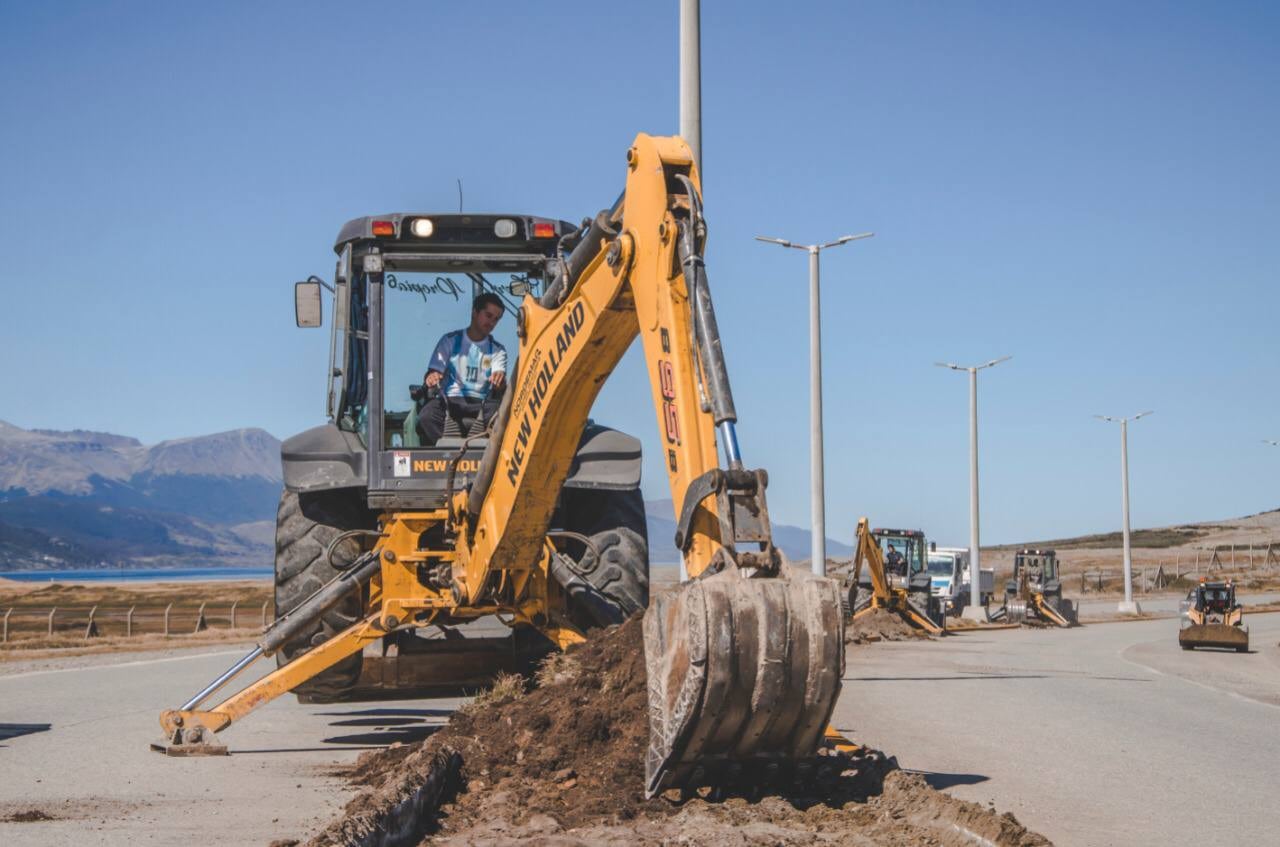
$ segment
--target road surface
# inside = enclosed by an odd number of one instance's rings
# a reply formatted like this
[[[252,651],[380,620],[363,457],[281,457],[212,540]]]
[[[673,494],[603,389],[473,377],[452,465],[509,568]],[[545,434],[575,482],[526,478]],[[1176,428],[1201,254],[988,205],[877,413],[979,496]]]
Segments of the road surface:
[[[1075,630],[1004,630],[956,635],[934,642],[874,644],[850,649],[846,685],[832,722],[856,739],[896,755],[904,767],[925,772],[933,784],[965,799],[994,804],[1061,845],[1270,844],[1280,825],[1271,773],[1280,751],[1280,614],[1249,615],[1254,654],[1179,651],[1175,620],[1096,624]],[[10,847],[70,843],[117,845],[207,843],[264,847],[274,839],[308,837],[330,820],[353,793],[333,771],[366,750],[398,741],[420,740],[445,721],[459,700],[418,700],[305,707],[287,695],[223,733],[234,755],[225,758],[173,759],[150,752],[160,708],[178,705],[248,649],[219,647],[199,650],[96,656],[0,666],[0,819],[38,810],[53,821],[0,823],[0,843]]]
[[[833,718],[835,726],[859,741],[895,754],[903,767],[924,772],[931,783],[958,797],[1013,812],[1021,822],[1061,845],[1224,845],[1276,843],[1280,822],[1273,775],[1280,748],[1280,613],[1247,615],[1253,653],[1179,650],[1174,619],[1097,624],[1072,630],[1020,629],[955,635],[936,642],[880,643],[849,649],[844,691]]]
[[[274,701],[223,733],[233,754],[227,757],[171,758],[149,751],[148,743],[160,740],[159,710],[180,705],[252,647],[248,644],[229,649],[96,656],[42,663],[37,667],[0,665],[0,820],[34,810],[55,818],[51,821],[0,823],[0,844],[10,847],[58,844],[134,845],[210,844],[267,846],[271,841],[312,835],[338,813],[353,793],[332,770],[357,758],[360,752],[400,741],[420,740],[446,720],[459,700],[406,700],[374,704],[300,705],[291,694]],[[256,666],[259,676],[275,666],[264,660]]]

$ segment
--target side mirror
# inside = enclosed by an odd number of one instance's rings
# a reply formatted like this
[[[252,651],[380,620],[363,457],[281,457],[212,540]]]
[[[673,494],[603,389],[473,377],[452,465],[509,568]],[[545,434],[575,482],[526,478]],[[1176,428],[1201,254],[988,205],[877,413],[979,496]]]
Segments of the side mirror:
[[[297,326],[303,328],[313,328],[322,326],[322,314],[321,283],[313,279],[295,283],[295,317]]]

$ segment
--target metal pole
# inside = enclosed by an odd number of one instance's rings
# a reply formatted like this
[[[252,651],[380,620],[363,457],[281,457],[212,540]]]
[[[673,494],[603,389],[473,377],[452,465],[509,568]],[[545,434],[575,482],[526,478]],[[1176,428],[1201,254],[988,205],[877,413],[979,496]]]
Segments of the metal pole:
[[[1129,481],[1127,450],[1127,419],[1121,419],[1121,450],[1123,542],[1124,600],[1118,609],[1122,613],[1136,614],[1141,611],[1133,600],[1132,589],[1132,573],[1130,531]]]
[[[700,0],[680,0],[680,134],[690,146],[695,166],[701,175],[702,167],[700,57]]]
[[[812,245],[809,249],[810,289],[810,383],[811,489],[811,568],[814,575],[825,576],[825,508],[824,485],[821,340],[820,335],[820,296],[819,247]]]
[[[979,497],[978,443],[977,416],[977,368],[969,368],[970,396],[970,584],[970,609],[977,610],[982,607],[981,596]]]
[[[825,244],[800,245],[786,240],[756,235],[756,239],[785,247],[805,250],[809,255],[810,281],[810,368],[811,494],[811,570],[816,575],[825,577],[825,501],[824,497],[821,364],[819,255],[821,250],[871,236],[875,233],[863,233],[856,235],[846,235]]]

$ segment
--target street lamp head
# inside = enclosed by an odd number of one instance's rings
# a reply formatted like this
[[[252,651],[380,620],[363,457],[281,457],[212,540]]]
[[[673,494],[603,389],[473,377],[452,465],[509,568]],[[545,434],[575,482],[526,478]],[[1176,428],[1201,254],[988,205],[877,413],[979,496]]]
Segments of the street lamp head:
[[[954,370],[967,370],[967,368],[962,367],[958,365],[950,363],[938,362],[933,363],[939,367],[948,368]]]
[[[1280,441],[1268,439],[1263,439],[1263,443],[1268,444],[1274,446],[1280,446]]]
[[[1006,355],[989,361],[978,367],[981,368],[985,368],[992,367],[1000,363],[1010,360],[1013,355]]]
[[[1150,410],[1148,411],[1140,412],[1131,419],[1136,420],[1142,417],[1147,416],[1154,413]]]
[[[825,249],[831,247],[838,246],[854,240],[859,240],[875,236],[873,232],[868,232],[857,234],[845,235],[833,241],[820,245],[818,249]]]
[[[1109,416],[1101,415],[1092,415],[1097,419],[1101,420],[1105,422],[1119,422],[1120,419],[1114,418]]]
[[[784,247],[790,247],[797,246],[792,244],[792,242],[786,240],[762,236],[756,235],[755,239],[759,241],[773,243],[777,244]]]

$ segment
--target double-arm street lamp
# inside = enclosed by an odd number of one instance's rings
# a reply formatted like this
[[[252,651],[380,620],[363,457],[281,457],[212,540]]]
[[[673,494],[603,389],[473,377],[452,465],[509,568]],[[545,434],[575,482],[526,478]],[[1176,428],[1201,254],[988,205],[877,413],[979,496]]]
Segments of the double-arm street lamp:
[[[1129,482],[1127,450],[1127,422],[1152,414],[1152,411],[1144,411],[1130,418],[1117,418],[1100,415],[1093,416],[1107,422],[1119,423],[1121,430],[1122,513],[1123,519],[1123,560],[1124,582],[1124,599],[1119,606],[1118,611],[1123,614],[1141,614],[1140,606],[1133,600],[1132,587],[1132,572],[1130,538]]]
[[[756,240],[807,251],[809,255],[810,283],[810,399],[811,449],[811,569],[817,575],[825,575],[825,509],[824,494],[820,324],[819,255],[822,250],[842,245],[848,242],[870,237],[875,234],[870,232],[854,235],[846,235],[828,243],[804,245],[781,239],[756,235]]]
[[[951,363],[934,363],[940,367],[969,372],[970,440],[970,553],[969,557],[970,599],[963,612],[963,617],[986,621],[987,613],[981,600],[980,539],[979,512],[977,401],[977,372],[1008,360],[1013,356],[1004,356],[976,366],[964,366]]]

